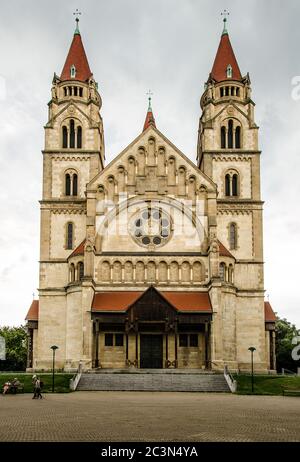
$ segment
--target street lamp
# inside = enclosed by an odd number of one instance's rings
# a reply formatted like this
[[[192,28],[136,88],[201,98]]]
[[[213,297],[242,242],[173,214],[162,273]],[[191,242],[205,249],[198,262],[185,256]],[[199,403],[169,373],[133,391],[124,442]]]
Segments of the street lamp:
[[[255,350],[256,352],[256,348],[254,347],[249,347],[248,349],[251,353],[251,377],[252,391],[253,394],[254,390],[254,379],[253,362],[253,354]]]
[[[54,381],[55,365],[55,352],[58,348],[58,346],[54,345],[50,347],[52,349],[53,353],[53,360],[52,377],[52,392],[54,392]]]

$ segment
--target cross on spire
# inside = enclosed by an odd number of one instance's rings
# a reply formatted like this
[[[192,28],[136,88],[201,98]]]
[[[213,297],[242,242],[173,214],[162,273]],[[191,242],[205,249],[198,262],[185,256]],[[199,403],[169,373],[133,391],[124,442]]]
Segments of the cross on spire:
[[[146,93],[148,96],[149,105],[148,106],[148,111],[152,111],[151,104],[151,97],[153,96],[153,92],[149,89],[147,93]]]
[[[76,21],[76,25],[75,34],[80,34],[79,29],[79,17],[81,14],[81,13],[77,8],[75,12],[73,12],[73,16],[74,15],[76,16],[75,21]]]
[[[231,14],[227,11],[229,10],[224,10],[221,14],[221,16],[224,16],[223,22],[224,22],[223,36],[225,34],[228,34],[226,23],[227,23],[227,17]]]

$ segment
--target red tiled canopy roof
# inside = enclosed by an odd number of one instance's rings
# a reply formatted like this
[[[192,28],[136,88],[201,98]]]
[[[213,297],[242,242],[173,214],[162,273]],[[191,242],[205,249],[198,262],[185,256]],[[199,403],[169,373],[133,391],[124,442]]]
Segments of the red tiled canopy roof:
[[[218,240],[219,248],[219,255],[225,257],[229,257],[234,258],[234,257],[226,247]]]
[[[265,314],[265,322],[275,322],[277,318],[269,302],[264,302]]]
[[[92,311],[97,312],[105,312],[109,311],[114,312],[124,312],[138,300],[145,292],[129,291],[121,291],[117,292],[114,291],[95,293],[92,305]],[[212,312],[211,302],[207,292],[159,292],[159,294],[177,310],[183,312]]]
[[[76,69],[76,73],[75,80],[86,82],[92,75],[84,48],[81,37],[80,33],[75,33],[67,56],[66,61],[61,74],[61,80],[71,80],[70,73],[71,66],[74,65]]]
[[[39,301],[37,300],[33,300],[31,305],[26,316],[25,320],[32,321],[38,321],[39,313]]]
[[[74,249],[74,250],[68,258],[69,258],[79,255],[83,255],[84,253],[84,248],[86,240],[85,238],[79,245],[78,247]]]
[[[211,73],[211,77],[216,81],[219,82],[227,79],[227,68],[229,64],[232,66],[232,80],[241,80],[242,76],[232,47],[229,37],[228,33],[223,33],[221,39],[217,52]]]

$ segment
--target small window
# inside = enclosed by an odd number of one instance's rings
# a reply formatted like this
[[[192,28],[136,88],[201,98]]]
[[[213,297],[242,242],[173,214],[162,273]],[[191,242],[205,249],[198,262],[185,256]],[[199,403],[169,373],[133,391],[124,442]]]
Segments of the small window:
[[[236,149],[240,149],[241,147],[241,127],[239,126],[237,126],[235,132],[235,147]]]
[[[67,148],[68,146],[68,133],[67,128],[68,127],[64,126],[62,128],[62,146],[63,148]]]
[[[222,126],[221,129],[221,148],[224,149],[226,148],[226,130],[225,126]]]
[[[70,76],[71,78],[75,78],[76,76],[76,69],[75,65],[72,65],[70,69]]]
[[[78,192],[78,178],[77,174],[74,174],[73,177],[73,196],[77,196]]]
[[[227,72],[226,70],[227,78],[232,78],[232,66],[229,64],[227,67]]]
[[[188,345],[188,335],[186,334],[180,334],[179,337],[179,346],[182,347],[187,347]]]
[[[77,148],[82,148],[82,130],[81,126],[78,126],[77,131]]]
[[[198,335],[196,334],[190,334],[190,347],[198,347]]]
[[[224,89],[222,86],[220,89],[220,96],[223,97],[224,95]]]
[[[67,249],[72,249],[73,247],[73,223],[68,223],[67,226]]]
[[[78,266],[79,280],[82,280],[84,276],[84,266],[83,262],[79,262]]]
[[[65,192],[66,196],[70,196],[71,194],[71,179],[70,174],[66,174],[65,179]]]
[[[74,87],[74,96],[77,96],[78,94],[78,87],[76,87],[78,86]]]
[[[67,87],[64,87],[64,95],[66,98],[67,94]]]
[[[105,333],[105,346],[113,346],[113,334],[111,333]]]
[[[238,175],[236,174],[234,174],[232,178],[232,196],[238,196]]]
[[[226,196],[230,196],[231,195],[230,190],[230,185],[231,179],[229,174],[228,173],[225,177],[225,194]]]
[[[83,95],[83,89],[79,87],[79,96],[82,97]]]
[[[221,262],[219,271],[220,275],[220,279],[223,281],[225,281],[225,263],[222,263]]]
[[[70,124],[70,148],[75,148],[75,124],[73,119],[71,119]]]
[[[230,248],[231,250],[235,250],[237,247],[237,228],[235,223],[231,223],[230,226],[230,231],[229,229],[230,235]]]
[[[231,149],[233,148],[233,120],[229,120],[228,125],[228,148]]]
[[[115,334],[115,346],[123,346],[124,342],[124,335],[122,334]]]

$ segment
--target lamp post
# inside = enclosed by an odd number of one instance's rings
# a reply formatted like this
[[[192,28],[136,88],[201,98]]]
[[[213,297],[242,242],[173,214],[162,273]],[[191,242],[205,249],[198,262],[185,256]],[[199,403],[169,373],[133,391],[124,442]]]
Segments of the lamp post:
[[[251,379],[252,391],[253,394],[254,390],[254,378],[253,361],[253,354],[255,350],[256,352],[256,348],[254,347],[249,347],[248,349],[251,353]]]
[[[52,392],[54,392],[54,382],[55,366],[55,352],[58,348],[58,346],[54,345],[52,346],[51,347],[51,348],[53,352],[53,360],[52,377]]]

